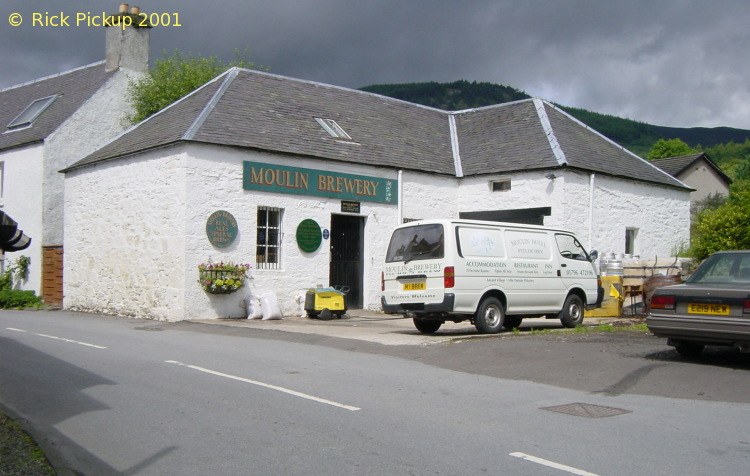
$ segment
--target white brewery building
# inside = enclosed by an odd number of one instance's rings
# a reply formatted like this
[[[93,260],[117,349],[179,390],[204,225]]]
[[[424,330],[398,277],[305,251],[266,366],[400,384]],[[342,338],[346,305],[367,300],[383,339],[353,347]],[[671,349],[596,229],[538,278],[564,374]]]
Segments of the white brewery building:
[[[319,286],[347,285],[349,308],[380,309],[380,274],[391,229],[406,221],[428,218],[474,218],[542,224],[574,231],[588,249],[666,257],[689,242],[690,187],[594,131],[543,99],[533,99],[462,111],[443,111],[365,92],[235,67],[148,119],[96,146],[56,156],[54,164],[64,188],[61,212],[65,222],[59,245],[62,259],[63,308],[171,321],[244,316],[244,299],[274,293],[284,314],[299,316],[306,289]],[[223,294],[206,293],[199,281],[199,265],[210,262],[250,263],[252,278],[235,292]],[[21,224],[39,219],[30,211],[10,214]],[[34,269],[27,286],[40,290],[42,269]],[[0,161],[9,153],[0,149]]]

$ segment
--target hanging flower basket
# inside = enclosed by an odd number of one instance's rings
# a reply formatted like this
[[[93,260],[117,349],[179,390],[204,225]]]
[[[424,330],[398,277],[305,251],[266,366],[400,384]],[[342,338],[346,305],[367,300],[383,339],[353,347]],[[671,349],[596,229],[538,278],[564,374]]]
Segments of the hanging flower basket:
[[[201,286],[207,293],[214,294],[226,294],[235,292],[243,286],[246,279],[252,279],[248,273],[251,268],[250,264],[237,264],[230,262],[227,263],[223,262],[216,264],[208,263],[199,265],[199,282]]]

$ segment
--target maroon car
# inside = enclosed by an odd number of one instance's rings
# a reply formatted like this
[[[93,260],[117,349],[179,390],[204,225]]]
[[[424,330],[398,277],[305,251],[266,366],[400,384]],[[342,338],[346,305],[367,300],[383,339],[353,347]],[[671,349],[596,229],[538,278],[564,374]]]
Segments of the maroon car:
[[[673,346],[683,356],[698,356],[706,345],[732,346],[743,352],[750,352],[750,250],[717,252],[708,257],[683,284],[663,287],[655,290],[650,303],[650,311],[646,322],[649,329],[657,336],[667,338],[667,344]]]

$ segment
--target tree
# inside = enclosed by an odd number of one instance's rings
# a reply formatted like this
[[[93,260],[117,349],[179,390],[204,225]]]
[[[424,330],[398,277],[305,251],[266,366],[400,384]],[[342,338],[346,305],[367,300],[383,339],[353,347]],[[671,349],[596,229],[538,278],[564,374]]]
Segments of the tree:
[[[652,160],[670,157],[675,157],[693,154],[699,152],[697,149],[693,149],[680,139],[675,138],[667,140],[663,139],[659,139],[652,147],[647,154],[647,159]]]
[[[711,158],[722,170],[722,171],[735,180],[745,180],[750,179],[750,139],[740,143],[731,142],[715,145],[704,150]]]
[[[729,198],[724,204],[715,209],[707,209],[699,214],[695,227],[696,234],[692,244],[692,255],[698,259],[704,259],[714,252],[723,250],[750,249],[750,181],[736,181],[731,185]]]
[[[176,49],[170,57],[165,56],[155,61],[154,66],[145,77],[130,81],[128,88],[128,96],[135,110],[133,114],[127,116],[127,120],[132,124],[138,123],[183,97],[232,67],[255,68],[255,64],[246,60],[246,51],[243,57],[235,50],[236,59],[228,64],[214,56],[210,57],[195,56],[191,53],[184,55]]]
[[[696,216],[705,210],[712,209],[717,209],[726,202],[727,196],[721,193],[710,193],[704,198],[696,201],[691,204],[691,216]]]

